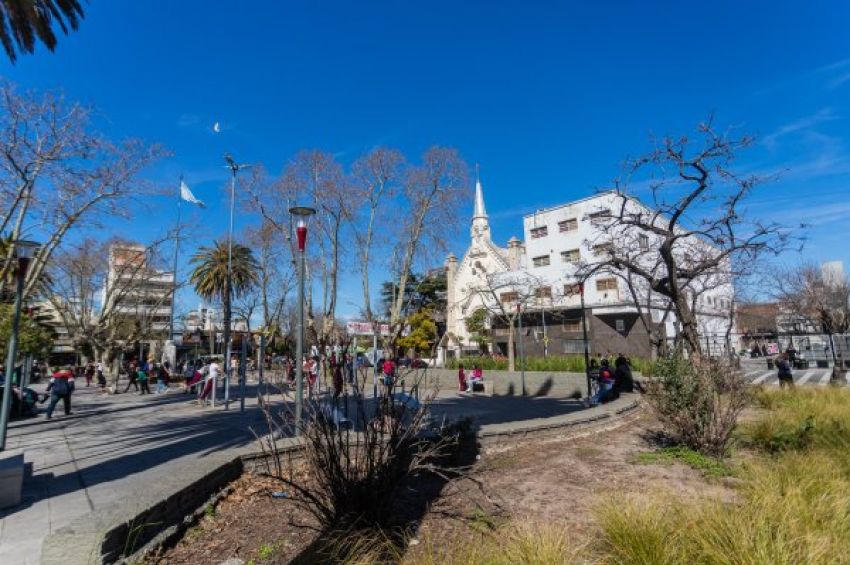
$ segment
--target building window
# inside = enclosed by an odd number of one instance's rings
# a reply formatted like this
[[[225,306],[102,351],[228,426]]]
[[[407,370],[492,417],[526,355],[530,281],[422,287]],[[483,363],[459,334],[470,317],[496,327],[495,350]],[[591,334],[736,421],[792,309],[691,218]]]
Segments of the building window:
[[[535,267],[541,267],[550,265],[550,255],[544,255],[540,256],[532,258],[534,268]]]
[[[592,225],[598,226],[608,224],[612,217],[610,210],[606,209],[589,214],[589,217]]]
[[[538,298],[547,298],[552,299],[552,292],[551,287],[547,286],[539,287],[539,288],[535,289],[535,296]]]
[[[564,287],[564,294],[567,298],[581,295],[581,288],[579,284],[566,284]]]
[[[624,334],[625,332],[625,321],[622,319],[616,319],[615,322],[615,328],[618,333]]]
[[[592,246],[593,255],[598,256],[608,255],[612,254],[613,248],[613,244],[610,242],[596,245]]]
[[[579,263],[580,259],[580,249],[573,249],[561,252],[561,258],[563,263],[570,263],[575,264]]]
[[[638,242],[640,250],[644,251],[648,249],[649,247],[649,240],[648,236],[644,234],[640,234],[638,237]]]
[[[540,227],[532,228],[530,232],[532,237],[530,238],[535,239],[547,236],[548,234],[548,226],[542,226]]]
[[[562,328],[564,332],[578,332],[582,331],[581,319],[575,319],[571,320],[565,320],[563,323]]]
[[[510,303],[518,301],[519,296],[517,291],[511,291],[509,292],[504,292],[500,294],[500,299],[502,303]]]
[[[597,279],[596,282],[596,290],[602,292],[610,290],[618,290],[618,283],[616,278],[612,277],[611,278]]]
[[[567,232],[577,230],[578,226],[578,222],[577,218],[571,218],[566,220],[560,221],[558,222],[559,232]]]

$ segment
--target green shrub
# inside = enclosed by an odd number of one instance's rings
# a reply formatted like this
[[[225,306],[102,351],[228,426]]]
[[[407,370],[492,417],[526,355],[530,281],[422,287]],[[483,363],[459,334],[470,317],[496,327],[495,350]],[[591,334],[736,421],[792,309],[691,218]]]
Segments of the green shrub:
[[[720,458],[725,455],[739,416],[749,402],[748,385],[725,359],[686,359],[682,357],[674,357],[657,361],[652,368],[652,379],[648,385],[646,397],[667,431],[677,443],[704,454]]]
[[[659,449],[654,451],[640,453],[636,458],[637,462],[643,464],[667,464],[677,462],[682,463],[702,472],[705,476],[712,477],[728,476],[732,474],[731,469],[722,461],[716,458],[708,456],[683,446],[674,446]]]
[[[517,356],[515,363],[516,370],[521,370],[524,364],[525,371],[540,371],[585,373],[584,357],[577,355],[565,355],[561,356],[551,355],[547,357],[526,357],[522,363]],[[462,363],[467,370],[476,364],[484,370],[508,370],[508,360],[504,358],[482,357],[465,357],[446,360],[446,368],[455,369]],[[650,369],[651,362],[643,359],[632,359],[632,369],[643,374]],[[612,364],[615,359],[611,359]]]

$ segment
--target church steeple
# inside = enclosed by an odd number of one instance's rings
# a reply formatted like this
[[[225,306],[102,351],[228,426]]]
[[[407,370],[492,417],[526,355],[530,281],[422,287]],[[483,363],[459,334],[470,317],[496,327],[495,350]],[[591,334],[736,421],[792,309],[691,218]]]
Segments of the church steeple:
[[[476,163],[476,181],[475,192],[474,209],[472,221],[471,234],[473,239],[483,236],[489,239],[489,222],[484,203],[482,186],[480,180],[479,167]]]

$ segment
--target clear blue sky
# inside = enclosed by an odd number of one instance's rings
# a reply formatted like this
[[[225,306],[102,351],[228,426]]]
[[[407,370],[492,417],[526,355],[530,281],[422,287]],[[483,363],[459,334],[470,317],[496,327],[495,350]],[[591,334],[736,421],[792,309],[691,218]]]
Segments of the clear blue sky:
[[[209,225],[208,236],[223,234],[227,226],[221,154],[228,149],[241,161],[262,162],[275,173],[296,150],[315,147],[334,152],[343,162],[380,143],[414,155],[433,143],[458,147],[469,163],[479,162],[495,239],[500,242],[520,232],[523,213],[586,195],[616,177],[623,157],[646,150],[649,133],[684,133],[713,110],[719,123],[763,136],[761,142],[741,163],[762,171],[789,169],[780,180],[757,193],[757,208],[773,220],[813,222],[806,254],[813,260],[841,259],[850,267],[847,239],[850,210],[850,9],[844,2],[586,2],[584,6],[553,2],[252,2],[92,0],[79,32],[62,38],[56,53],[21,57],[15,67],[2,58],[0,74],[24,87],[63,88],[69,97],[93,103],[104,116],[101,126],[114,136],[138,136],[165,144],[175,154],[150,173],[164,183],[183,173],[197,195],[211,204],[197,219]],[[171,222],[169,202],[142,213],[129,236],[150,234]],[[352,311],[357,285],[346,284],[340,304],[343,310]],[[210,126],[220,120],[224,132],[214,135]],[[454,251],[466,248],[464,228]]]

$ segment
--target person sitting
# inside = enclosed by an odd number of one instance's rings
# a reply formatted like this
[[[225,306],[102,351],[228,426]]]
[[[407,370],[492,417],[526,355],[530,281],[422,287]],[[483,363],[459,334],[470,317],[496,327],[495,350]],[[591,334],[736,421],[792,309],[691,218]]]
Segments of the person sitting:
[[[598,385],[598,389],[597,394],[592,397],[591,401],[591,405],[595,406],[608,400],[615,382],[614,374],[607,359],[602,359],[600,365],[599,371],[597,379]]]
[[[634,381],[629,360],[621,352],[615,361],[615,368],[614,372],[615,380],[615,391],[620,392],[633,392],[634,388]]]
[[[475,385],[483,382],[483,372],[481,368],[476,364],[475,364],[471,373],[467,379],[466,385],[467,387],[467,392],[474,392]]]

